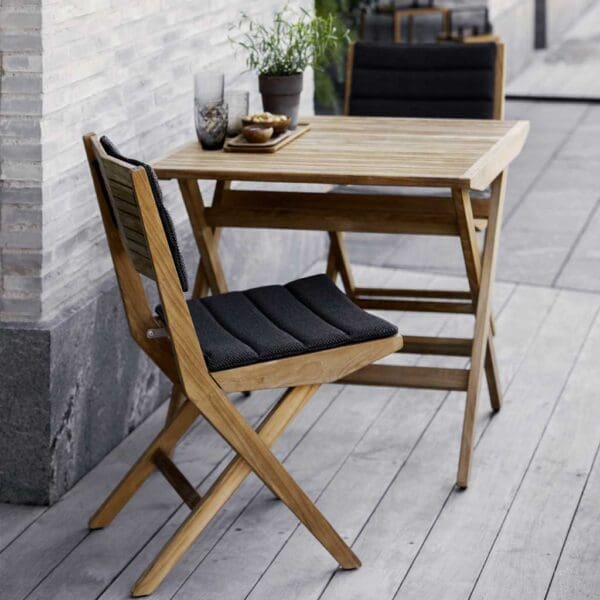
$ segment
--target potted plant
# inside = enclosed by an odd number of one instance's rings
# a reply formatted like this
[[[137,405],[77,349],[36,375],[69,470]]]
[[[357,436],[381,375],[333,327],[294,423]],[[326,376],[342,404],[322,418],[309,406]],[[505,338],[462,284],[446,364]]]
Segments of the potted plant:
[[[266,25],[243,14],[238,26],[242,33],[240,38],[231,40],[247,53],[246,60],[247,66],[259,73],[259,90],[262,97],[264,111],[286,115],[291,118],[290,129],[297,127],[299,106],[303,83],[303,74],[307,67],[320,68],[333,60],[336,50],[341,43],[349,38],[349,32],[341,30],[332,15],[326,16],[314,16],[304,10],[297,13],[286,7],[274,14],[272,25]]]

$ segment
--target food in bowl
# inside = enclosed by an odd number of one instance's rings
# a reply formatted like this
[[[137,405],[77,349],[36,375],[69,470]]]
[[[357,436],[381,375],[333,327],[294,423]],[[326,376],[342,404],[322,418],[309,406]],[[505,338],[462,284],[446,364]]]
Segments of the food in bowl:
[[[290,117],[282,114],[279,115],[268,112],[264,112],[246,116],[242,119],[243,125],[254,125],[267,128],[272,127],[276,134],[284,132],[288,127],[291,121]]]
[[[273,136],[274,132],[273,127],[267,127],[253,124],[253,125],[244,126],[242,130],[242,134],[247,141],[251,143],[263,143],[268,141]]]

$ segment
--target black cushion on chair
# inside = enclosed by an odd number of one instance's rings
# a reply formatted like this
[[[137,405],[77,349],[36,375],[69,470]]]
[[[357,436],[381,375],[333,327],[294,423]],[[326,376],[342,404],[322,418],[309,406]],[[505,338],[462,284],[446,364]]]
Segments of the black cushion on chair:
[[[416,44],[412,45],[369,43],[355,43],[350,99],[349,114],[357,116],[380,116],[436,118],[493,118],[497,44]]]
[[[152,167],[146,163],[123,156],[114,144],[104,135],[100,140],[102,146],[108,155],[131,165],[143,167],[146,171],[160,218],[175,265],[176,269],[182,288],[184,292],[188,291],[188,280],[184,262],[179,247],[174,226],[171,217],[164,204],[162,193],[158,179]]]
[[[190,312],[209,370],[214,372],[258,363],[396,335],[398,330],[394,325],[360,309],[325,275],[319,275],[293,281],[284,286],[278,285],[261,287],[239,292],[233,292],[187,301]],[[156,311],[164,319],[162,307],[158,306]]]

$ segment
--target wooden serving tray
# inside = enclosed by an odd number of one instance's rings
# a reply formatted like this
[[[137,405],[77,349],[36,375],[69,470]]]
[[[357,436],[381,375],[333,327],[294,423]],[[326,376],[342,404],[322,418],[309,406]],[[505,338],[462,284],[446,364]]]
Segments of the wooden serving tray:
[[[299,123],[295,130],[288,130],[276,136],[265,142],[259,143],[252,143],[247,141],[241,133],[239,135],[225,142],[224,150],[230,152],[265,153],[273,153],[277,151],[281,148],[287,145],[310,130],[310,123]]]

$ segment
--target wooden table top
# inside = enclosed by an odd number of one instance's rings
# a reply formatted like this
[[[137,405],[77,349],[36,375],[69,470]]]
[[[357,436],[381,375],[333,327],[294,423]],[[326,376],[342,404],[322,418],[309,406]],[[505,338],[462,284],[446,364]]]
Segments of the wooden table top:
[[[311,130],[274,154],[231,153],[220,151],[204,151],[197,142],[190,143],[170,153],[153,164],[160,179],[202,179],[372,185],[397,185],[423,187],[458,187],[483,190],[502,172],[521,151],[529,130],[528,121],[412,119],[367,117],[311,116],[302,120],[311,123]]]

